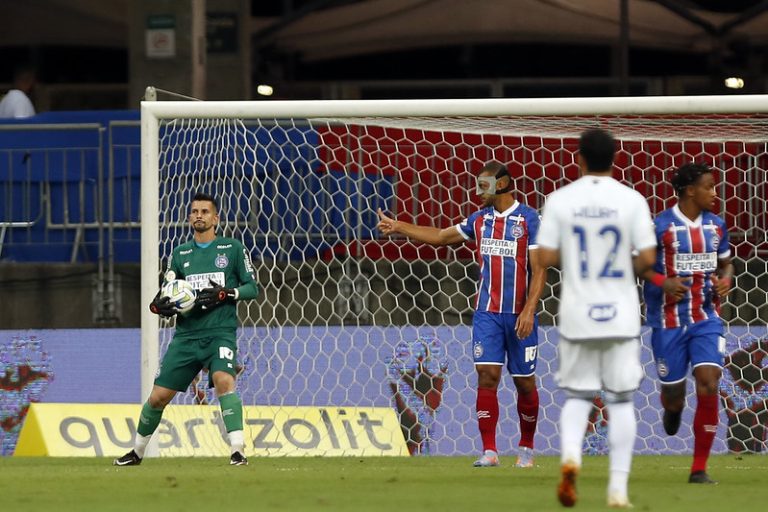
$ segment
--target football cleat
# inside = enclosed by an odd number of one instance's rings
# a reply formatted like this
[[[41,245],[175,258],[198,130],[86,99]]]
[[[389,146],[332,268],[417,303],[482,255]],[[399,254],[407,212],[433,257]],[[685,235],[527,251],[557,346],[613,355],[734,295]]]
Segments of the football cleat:
[[[702,470],[703,471],[697,471],[690,474],[688,482],[690,483],[703,484],[718,484],[718,481],[712,480],[706,472]]]
[[[130,466],[141,465],[142,459],[138,456],[134,450],[130,451],[121,457],[114,460],[112,465],[119,466]]]
[[[608,495],[607,504],[608,508],[621,508],[625,509],[634,508],[626,495],[617,493],[612,493]]]
[[[474,467],[494,467],[500,465],[499,458],[497,452],[492,450],[485,450],[483,455],[477,460],[473,464]]]
[[[232,453],[229,464],[232,465],[248,465],[248,461],[246,457],[241,453],[236,451],[237,452]]]
[[[557,491],[558,498],[561,504],[566,507],[573,507],[577,501],[576,480],[579,470],[577,466],[573,463],[566,463],[561,466],[561,480],[558,486]]]
[[[675,413],[665,410],[664,409],[663,418],[663,426],[666,434],[671,436],[676,434],[678,431],[681,423],[682,411]]]
[[[530,468],[534,466],[534,453],[533,449],[527,447],[521,446],[519,448],[517,460],[514,467],[523,468]]]

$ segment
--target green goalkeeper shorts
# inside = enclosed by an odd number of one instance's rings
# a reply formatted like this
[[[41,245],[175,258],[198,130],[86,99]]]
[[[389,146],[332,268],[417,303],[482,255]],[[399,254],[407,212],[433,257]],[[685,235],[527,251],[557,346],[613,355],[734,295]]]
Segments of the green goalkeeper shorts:
[[[208,369],[209,388],[213,386],[212,376],[215,371],[223,371],[236,377],[237,346],[235,336],[223,335],[193,339],[185,338],[181,339],[174,337],[171,342],[166,353],[163,357],[158,375],[154,382],[155,385],[179,391],[185,391],[202,369]]]

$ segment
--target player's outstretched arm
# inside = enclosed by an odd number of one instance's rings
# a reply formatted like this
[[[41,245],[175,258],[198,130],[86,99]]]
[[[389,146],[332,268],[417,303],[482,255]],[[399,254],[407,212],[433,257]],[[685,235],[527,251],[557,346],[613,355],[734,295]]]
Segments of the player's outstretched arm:
[[[421,226],[400,221],[391,218],[384,214],[380,208],[377,211],[379,219],[377,229],[383,234],[389,236],[396,234],[400,234],[413,239],[435,246],[448,245],[464,242],[464,238],[454,227],[443,229],[425,226]]]

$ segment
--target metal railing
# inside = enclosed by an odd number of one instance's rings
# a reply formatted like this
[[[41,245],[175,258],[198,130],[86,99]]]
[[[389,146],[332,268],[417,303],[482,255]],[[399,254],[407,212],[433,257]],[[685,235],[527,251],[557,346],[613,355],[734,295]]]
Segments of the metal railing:
[[[32,259],[47,261],[63,261],[61,249],[67,247],[69,263],[94,262],[97,268],[93,283],[94,301],[94,321],[107,322],[119,319],[117,295],[119,291],[115,284],[115,250],[116,230],[125,229],[130,239],[130,230],[140,228],[138,205],[132,205],[132,181],[140,178],[140,159],[132,157],[132,151],[139,152],[139,123],[135,121],[111,121],[107,126],[97,123],[37,124],[0,125],[0,135],[5,137],[0,153],[0,258],[8,258],[12,250],[23,248],[36,255]],[[135,136],[123,137],[124,142],[113,141],[113,131],[126,128],[135,131]],[[118,162],[125,171],[118,177],[115,170]]]

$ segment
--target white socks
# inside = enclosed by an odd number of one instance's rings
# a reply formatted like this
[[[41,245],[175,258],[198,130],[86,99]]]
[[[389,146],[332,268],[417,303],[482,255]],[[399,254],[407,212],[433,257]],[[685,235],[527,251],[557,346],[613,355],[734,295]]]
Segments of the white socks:
[[[608,487],[608,496],[621,497],[625,502],[628,492],[628,482],[637,427],[633,402],[607,403],[610,473]],[[561,464],[568,462],[573,463],[580,467],[582,463],[582,447],[590,413],[593,407],[592,402],[580,399],[568,398],[565,403],[561,412],[560,422],[561,444]]]
[[[574,398],[568,398],[562,409],[560,419],[561,449],[561,464],[566,462],[575,463],[577,467],[581,467],[582,459],[582,450],[583,442],[588,422],[589,415],[593,407],[592,402],[586,400]]]
[[[231,449],[231,453],[237,452],[244,453],[244,434],[243,430],[228,432],[228,437]],[[152,436],[143,436],[136,434],[134,445],[134,450],[140,458],[144,458],[145,451]]]
[[[228,432],[228,437],[231,449],[231,453],[237,452],[244,453],[244,434],[243,430]],[[152,436],[143,436],[136,434],[134,445],[134,450],[139,457],[140,458],[144,458],[144,454]]]
[[[137,433],[135,437],[134,446],[134,450],[138,457],[143,459],[147,445],[148,445],[151,439],[152,435],[147,436],[143,436]]]
[[[637,428],[634,406],[633,402],[607,404],[609,421],[608,426],[610,473],[608,488],[609,496],[615,494],[627,497],[627,484],[630,471],[633,451]]]
[[[244,455],[244,435],[243,430],[236,430],[228,433],[229,440],[231,449],[231,453],[239,452]]]

